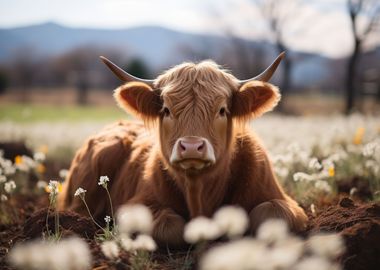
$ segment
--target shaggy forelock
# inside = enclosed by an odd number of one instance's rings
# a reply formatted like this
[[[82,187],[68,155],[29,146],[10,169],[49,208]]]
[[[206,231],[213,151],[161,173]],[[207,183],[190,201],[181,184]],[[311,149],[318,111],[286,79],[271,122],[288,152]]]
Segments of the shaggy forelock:
[[[233,91],[237,90],[238,86],[238,80],[232,75],[212,61],[208,60],[197,63],[185,63],[178,65],[167,71],[158,77],[155,82],[155,87],[161,90],[161,95],[175,116],[184,116],[190,113],[194,117],[202,117],[198,120],[205,120],[210,114],[209,110],[217,104],[222,102],[232,95]],[[199,114],[194,112],[199,110]]]

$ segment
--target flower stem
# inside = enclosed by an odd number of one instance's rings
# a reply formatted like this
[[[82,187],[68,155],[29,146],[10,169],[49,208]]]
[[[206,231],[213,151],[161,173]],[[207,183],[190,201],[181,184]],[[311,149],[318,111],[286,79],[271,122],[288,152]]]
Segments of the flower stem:
[[[55,206],[55,236],[58,240],[59,234],[59,214],[57,209],[56,208]]]
[[[113,227],[115,227],[115,221],[116,223],[114,216],[113,206],[111,197],[109,192],[107,186],[105,188],[109,199],[111,211],[112,219],[113,223]]]
[[[104,231],[104,228],[99,225],[95,220],[92,215],[86,202],[84,198],[81,198],[85,205],[89,215],[92,220],[96,226],[100,228],[100,229]]]
[[[50,207],[50,203],[49,206],[47,210],[46,221],[46,231],[49,235],[49,229],[48,222]]]

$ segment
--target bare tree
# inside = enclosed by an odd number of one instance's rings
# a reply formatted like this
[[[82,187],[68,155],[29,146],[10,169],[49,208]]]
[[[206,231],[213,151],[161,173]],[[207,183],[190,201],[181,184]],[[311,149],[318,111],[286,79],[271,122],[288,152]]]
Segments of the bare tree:
[[[289,23],[294,17],[299,1],[295,0],[265,0],[261,5],[261,10],[264,16],[268,23],[269,28],[278,53],[285,51],[289,51],[288,46],[285,40],[285,36],[286,28]],[[284,59],[282,64],[283,68],[283,73],[281,83],[280,82],[282,97],[284,98],[288,95],[291,84],[291,75],[292,63],[291,59],[288,54]],[[284,102],[279,103],[279,111],[283,110],[283,106]]]
[[[357,72],[356,69],[360,55],[363,42],[366,38],[375,28],[379,24],[380,16],[380,4],[378,0],[347,0],[347,6],[349,13],[351,24],[352,35],[354,40],[354,47],[352,52],[348,60],[346,76],[346,104],[345,113],[348,114],[351,112],[354,107],[354,101],[356,93],[355,88],[355,84],[357,76]]]
[[[12,57],[11,64],[11,69],[10,76],[11,80],[17,82],[16,85],[20,87],[21,93],[20,102],[29,102],[31,94],[30,91],[36,71],[36,67],[38,66],[37,62],[38,62],[36,55],[36,50],[32,47],[27,46],[19,49],[15,51]]]
[[[271,32],[272,38],[277,50],[278,54],[284,51],[290,52],[289,45],[286,40],[285,36],[289,34],[290,28],[296,26],[299,33],[306,30],[305,24],[298,22],[296,24],[296,19],[300,19],[299,12],[302,5],[302,0],[264,0],[259,2],[262,13],[267,22],[268,25]],[[291,87],[291,74],[293,65],[293,61],[289,52],[282,62],[283,71],[280,86],[283,99],[288,95]],[[279,110],[283,110],[284,101],[279,104]]]
[[[226,36],[228,40],[228,46],[223,51],[218,62],[226,64],[234,70],[234,74],[238,76],[241,79],[247,79],[252,77],[262,72],[265,67],[265,63],[264,59],[265,53],[261,47],[257,44],[241,38],[233,34],[233,31],[226,30]]]
[[[252,77],[263,71],[266,66],[265,60],[266,52],[259,42],[246,38],[238,34],[239,28],[242,25],[252,25],[254,20],[255,14],[251,12],[251,8],[256,6],[253,2],[247,11],[247,15],[238,17],[242,24],[237,26],[235,22],[223,19],[227,10],[234,7],[233,1],[222,3],[224,4],[210,4],[205,1],[207,3],[204,9],[208,11],[209,19],[213,19],[213,24],[218,26],[223,34],[223,38],[217,43],[210,46],[212,44],[207,44],[202,52],[194,54],[198,57],[203,55],[212,56],[218,63],[231,69],[235,75],[241,79],[247,79]],[[212,46],[218,46],[221,50],[216,54]]]
[[[0,95],[2,95],[6,90],[9,84],[9,80],[8,75],[9,77],[7,70],[4,68],[0,66]]]
[[[94,47],[85,46],[83,47],[76,48],[54,59],[54,69],[56,76],[62,80],[61,84],[73,83],[77,93],[77,104],[84,105],[88,103],[88,97],[90,88],[100,84],[105,81],[113,82],[116,79],[112,78],[112,81],[108,80],[105,76],[109,74],[104,68],[98,57],[103,54],[112,59],[118,59],[120,62],[120,55],[117,51],[94,48]]]

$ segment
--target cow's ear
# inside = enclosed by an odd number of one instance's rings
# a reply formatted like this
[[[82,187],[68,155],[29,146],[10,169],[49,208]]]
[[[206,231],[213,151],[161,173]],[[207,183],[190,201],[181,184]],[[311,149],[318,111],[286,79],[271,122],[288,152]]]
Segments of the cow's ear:
[[[271,110],[276,106],[279,101],[281,96],[277,87],[269,83],[258,81],[250,81],[241,86],[239,90],[233,94],[232,100],[231,113],[233,117],[240,117],[244,118],[259,117],[264,113]]]
[[[159,92],[156,89],[155,91],[148,85],[144,83],[138,82],[131,82],[123,85],[117,88],[114,93],[114,96],[119,106],[125,110],[129,113],[142,118],[154,118],[158,116],[162,106],[162,103]]]

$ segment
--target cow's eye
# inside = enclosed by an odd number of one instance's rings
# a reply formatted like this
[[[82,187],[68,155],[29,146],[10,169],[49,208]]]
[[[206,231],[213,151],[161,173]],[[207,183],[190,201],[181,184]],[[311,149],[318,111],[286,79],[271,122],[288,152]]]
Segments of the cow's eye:
[[[170,110],[166,107],[164,107],[163,110],[164,116],[166,117],[170,116]]]
[[[223,107],[222,107],[219,112],[219,115],[223,117],[224,117],[226,113],[226,109]]]

